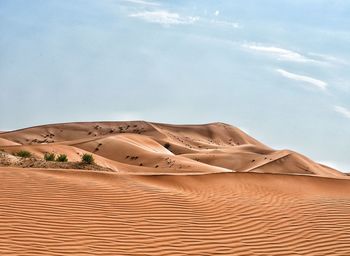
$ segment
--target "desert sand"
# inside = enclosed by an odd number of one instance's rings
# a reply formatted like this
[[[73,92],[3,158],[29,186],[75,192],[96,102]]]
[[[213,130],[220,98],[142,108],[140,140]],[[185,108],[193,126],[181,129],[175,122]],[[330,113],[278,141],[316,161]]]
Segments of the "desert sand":
[[[299,153],[289,150],[275,150],[258,141],[235,127],[222,123],[214,123],[202,125],[171,125],[137,121],[127,122],[105,122],[73,123],[46,125],[0,133],[0,217],[0,255],[326,255],[350,255],[350,177],[339,171],[317,163]],[[46,152],[68,155],[69,163],[47,162],[42,158]],[[92,154],[96,164],[87,166],[78,164],[84,152]],[[29,151],[34,155],[26,160],[14,155],[21,150]]]

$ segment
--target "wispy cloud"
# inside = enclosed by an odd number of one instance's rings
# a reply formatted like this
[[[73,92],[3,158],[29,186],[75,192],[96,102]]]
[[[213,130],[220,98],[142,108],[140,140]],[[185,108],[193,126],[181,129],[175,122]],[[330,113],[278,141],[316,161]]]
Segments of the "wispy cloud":
[[[350,110],[344,107],[335,105],[333,108],[335,111],[341,114],[345,117],[350,119]]]
[[[349,63],[349,62],[339,57],[336,57],[331,55],[316,53],[311,52],[307,54],[315,59],[332,64],[343,65],[348,65]]]
[[[289,72],[285,70],[281,69],[276,69],[277,72],[283,76],[290,79],[307,83],[312,86],[322,90],[326,90],[327,84],[326,82],[321,80],[317,79],[307,76],[297,74]]]
[[[147,22],[160,24],[167,25],[188,24],[191,24],[199,20],[199,17],[195,16],[183,16],[177,13],[164,10],[158,10],[156,11],[147,11],[130,14],[129,17],[132,17],[141,19]]]
[[[147,1],[143,0],[124,0],[122,1],[134,4],[137,4],[151,6],[160,6],[160,4],[156,2]]]
[[[257,44],[243,44],[242,46],[247,49],[262,53],[268,54],[279,59],[288,61],[299,62],[319,62],[315,60],[307,57],[297,52],[286,49],[273,46],[265,46]]]
[[[237,28],[235,29],[241,28],[240,24],[236,22],[225,21],[221,20],[212,19],[211,21],[210,19],[210,23],[214,25],[222,26],[226,27]]]

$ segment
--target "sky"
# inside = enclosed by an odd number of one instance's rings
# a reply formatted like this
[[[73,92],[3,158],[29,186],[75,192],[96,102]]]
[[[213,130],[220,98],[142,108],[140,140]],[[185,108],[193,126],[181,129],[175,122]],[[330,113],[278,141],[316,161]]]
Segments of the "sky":
[[[223,122],[235,125],[262,142],[277,149],[289,149],[297,151],[313,159],[344,171],[350,170],[350,0],[246,0],[238,1],[178,0],[174,1],[122,0],[0,0],[0,130],[9,130],[43,124],[77,121],[122,120],[142,120],[180,124]]]

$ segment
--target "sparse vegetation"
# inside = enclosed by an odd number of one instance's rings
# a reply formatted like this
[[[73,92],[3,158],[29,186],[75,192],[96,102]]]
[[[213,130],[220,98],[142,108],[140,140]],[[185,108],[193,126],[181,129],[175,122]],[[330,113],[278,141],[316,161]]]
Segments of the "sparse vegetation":
[[[46,161],[54,161],[56,156],[55,155],[54,153],[47,153],[49,152],[45,153],[44,158]]]
[[[59,162],[68,162],[68,159],[66,154],[61,154],[57,156],[56,161]]]
[[[164,146],[167,150],[168,149],[171,147],[171,144],[167,142],[164,144]]]
[[[29,151],[23,150],[22,150],[18,152],[17,153],[16,155],[23,158],[28,158],[32,156],[32,155]]]
[[[94,163],[94,159],[92,154],[89,154],[85,153],[84,155],[83,153],[82,160],[81,158],[82,163],[88,164],[92,164]]]
[[[78,161],[68,161],[67,155],[56,155],[55,161],[47,161],[43,158],[37,158],[33,153],[31,158],[17,158],[17,153],[10,154],[5,152],[0,152],[0,166],[6,166],[24,168],[59,169],[70,169],[83,170],[106,171],[112,171],[114,170],[109,168],[100,166],[96,164],[91,165],[87,164],[83,164],[82,162]]]

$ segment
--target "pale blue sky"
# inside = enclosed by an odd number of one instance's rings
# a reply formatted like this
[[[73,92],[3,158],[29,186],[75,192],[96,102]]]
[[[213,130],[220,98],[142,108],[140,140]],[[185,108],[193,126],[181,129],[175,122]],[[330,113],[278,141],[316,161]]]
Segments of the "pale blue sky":
[[[220,121],[236,125],[263,142],[278,149],[287,148],[298,151],[314,159],[345,170],[350,170],[350,1],[344,0],[288,0],[202,1],[89,0],[0,0],[0,130],[16,129],[40,124],[75,121],[106,120],[130,120],[139,119],[159,122],[178,123],[202,123]]]

